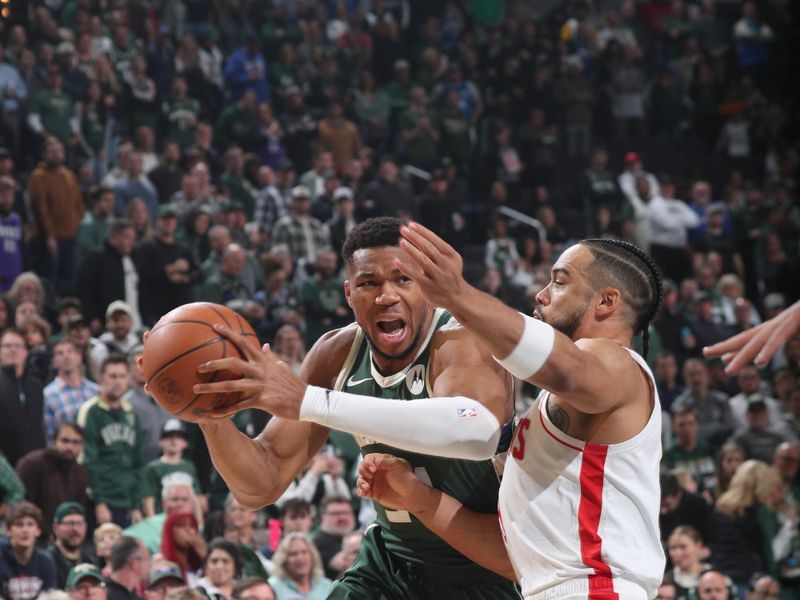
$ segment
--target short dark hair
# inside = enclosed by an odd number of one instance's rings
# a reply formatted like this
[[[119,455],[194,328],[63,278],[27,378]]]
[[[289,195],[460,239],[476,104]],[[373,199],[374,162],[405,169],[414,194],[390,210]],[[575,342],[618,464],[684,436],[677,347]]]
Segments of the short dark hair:
[[[82,427],[73,421],[60,421],[57,425],[55,434],[53,440],[57,439],[63,430],[67,428],[72,430],[83,438],[84,436],[84,431]]]
[[[29,517],[35,520],[38,527],[41,529],[43,520],[42,512],[40,508],[31,502],[23,500],[12,505],[8,510],[5,517],[7,525],[10,526],[16,522],[24,518]]]
[[[592,284],[597,288],[610,285],[622,291],[624,302],[633,309],[635,316],[632,326],[635,334],[642,332],[643,338],[643,355],[646,359],[649,348],[649,338],[648,327],[658,311],[663,295],[663,286],[660,273],[654,261],[636,245],[621,240],[602,238],[581,240],[580,244],[589,248],[595,259],[592,265]]]
[[[204,561],[204,567],[205,567],[210,557],[213,550],[218,549],[223,551],[230,555],[234,561],[235,577],[238,577],[242,570],[243,565],[241,555],[236,545],[226,539],[221,537],[217,537],[210,542],[207,548],[207,552]]]
[[[119,571],[124,568],[137,551],[141,551],[141,543],[138,539],[131,536],[121,536],[113,545],[110,554],[110,564],[112,572]]]
[[[347,504],[352,508],[352,504],[350,499],[343,496],[333,495],[325,498],[322,502],[320,506],[321,513],[323,514],[327,511],[328,507],[332,504]]]
[[[353,228],[348,235],[343,245],[342,252],[342,257],[345,263],[350,263],[354,254],[359,249],[392,246],[398,246],[400,234],[400,228],[404,222],[401,218],[390,217],[375,217],[367,220]]]
[[[677,477],[673,473],[667,472],[662,472],[660,475],[660,479],[661,497],[664,498],[677,496],[682,490]]]
[[[673,415],[673,419],[681,416],[685,416],[690,415],[694,416],[697,421],[699,421],[698,415],[696,409],[690,406],[682,405],[676,406],[678,407],[673,407],[672,413]]]
[[[104,374],[108,366],[114,364],[124,364],[127,370],[129,367],[128,362],[126,357],[119,353],[113,353],[106,357],[103,361],[100,368],[100,375]]]
[[[135,229],[135,225],[131,220],[124,218],[115,218],[110,224],[108,233],[109,237],[117,234],[127,229]]]
[[[109,193],[114,193],[114,190],[108,187],[104,186],[93,186],[89,192],[89,196],[92,207],[94,207],[104,194]]]
[[[291,498],[284,502],[281,508],[280,516],[283,517],[287,515],[311,515],[311,505],[307,500],[300,498]]]
[[[267,580],[261,577],[251,576],[247,576],[240,580],[233,586],[232,597],[237,600],[242,596],[245,591],[257,585],[267,585],[274,594],[274,590],[270,585]]]

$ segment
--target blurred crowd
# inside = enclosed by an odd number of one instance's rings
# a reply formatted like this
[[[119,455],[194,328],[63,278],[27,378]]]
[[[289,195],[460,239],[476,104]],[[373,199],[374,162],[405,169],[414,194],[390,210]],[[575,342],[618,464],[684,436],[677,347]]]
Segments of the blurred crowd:
[[[800,338],[790,340],[765,369],[747,368],[728,378],[721,362],[703,360],[702,348],[769,319],[800,298],[800,147],[796,2],[580,0],[565,2],[358,0],[59,0],[10,2],[0,4],[0,504],[7,534],[0,539],[0,597],[18,600],[40,597],[323,599],[330,585],[355,559],[363,529],[375,514],[352,493],[359,448],[337,432],[276,504],[256,512],[236,503],[213,467],[198,427],[171,419],[143,390],[141,334],[169,310],[193,300],[224,303],[248,319],[260,338],[296,371],[320,335],[353,320],[343,292],[342,242],[356,223],[381,214],[416,219],[462,251],[467,279],[519,309],[530,312],[532,297],[549,282],[551,265],[566,247],[584,237],[613,237],[634,242],[649,252],[664,273],[664,307],[650,328],[649,353],[665,417],[661,534],[670,559],[659,599],[796,598],[800,595]],[[254,437],[269,415],[247,410],[234,418],[241,430]],[[531,402],[536,390],[520,386],[518,409]]]

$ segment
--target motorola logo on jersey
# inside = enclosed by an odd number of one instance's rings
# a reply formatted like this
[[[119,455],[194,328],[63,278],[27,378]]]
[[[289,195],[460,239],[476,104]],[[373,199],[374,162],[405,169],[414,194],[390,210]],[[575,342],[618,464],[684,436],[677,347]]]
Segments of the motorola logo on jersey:
[[[418,395],[424,391],[425,387],[425,366],[422,364],[418,364],[411,368],[406,377],[406,385],[411,394]]]

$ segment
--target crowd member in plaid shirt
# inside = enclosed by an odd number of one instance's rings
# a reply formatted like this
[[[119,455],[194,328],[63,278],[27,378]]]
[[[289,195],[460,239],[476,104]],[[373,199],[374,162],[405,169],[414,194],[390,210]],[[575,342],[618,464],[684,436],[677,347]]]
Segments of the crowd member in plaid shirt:
[[[82,376],[82,354],[71,340],[64,339],[57,342],[54,347],[53,366],[56,372],[56,376],[51,383],[44,388],[44,411],[45,433],[48,444],[52,442],[55,434],[57,425],[62,422],[69,422],[74,420],[81,405],[98,394],[99,387],[95,384]]]
[[[287,248],[290,255],[295,261],[303,259],[309,263],[313,263],[318,251],[330,245],[328,228],[318,220],[310,215],[311,195],[307,187],[300,185],[293,188],[291,194],[292,199],[291,208],[291,213],[279,219],[275,225],[272,238],[273,246],[283,245]]]

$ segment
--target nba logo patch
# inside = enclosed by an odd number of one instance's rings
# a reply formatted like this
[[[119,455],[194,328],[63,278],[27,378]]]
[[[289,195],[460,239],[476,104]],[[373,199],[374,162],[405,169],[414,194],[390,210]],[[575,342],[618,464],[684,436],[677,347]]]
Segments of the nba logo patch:
[[[478,416],[478,412],[473,409],[469,408],[457,408],[457,414],[459,418],[465,418],[474,417]]]

